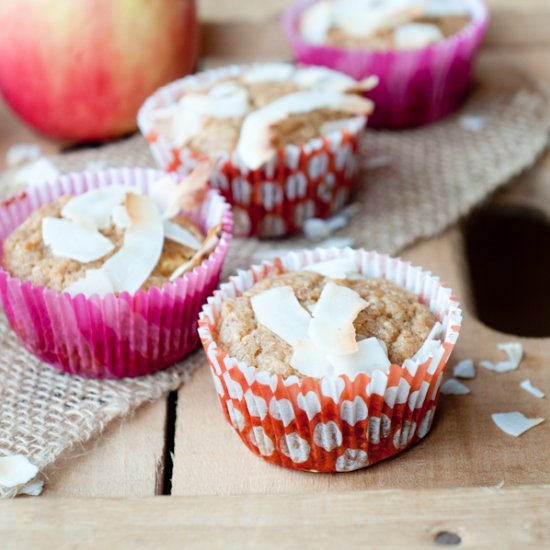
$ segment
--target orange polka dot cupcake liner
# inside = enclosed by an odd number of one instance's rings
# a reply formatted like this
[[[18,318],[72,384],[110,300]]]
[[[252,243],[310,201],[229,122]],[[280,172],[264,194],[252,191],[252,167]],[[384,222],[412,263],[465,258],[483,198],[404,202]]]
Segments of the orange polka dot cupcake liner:
[[[209,184],[220,192],[232,206],[235,226],[234,235],[244,237],[256,236],[264,238],[296,234],[302,232],[305,221],[312,218],[326,219],[340,211],[349,201],[358,167],[359,140],[367,121],[366,117],[358,116],[344,129],[338,129],[324,136],[311,140],[300,146],[290,144],[278,149],[275,157],[258,169],[252,170],[245,166],[234,153],[219,155]],[[156,131],[152,122],[152,112],[157,109],[165,108],[175,105],[184,94],[212,84],[220,79],[238,76],[252,66],[231,66],[201,73],[183,78],[160,89],[145,102],[138,115],[138,124],[142,133],[146,138],[156,161],[164,170],[187,173],[206,157],[186,147],[175,147]]]
[[[204,305],[199,322],[199,335],[208,359],[216,390],[225,418],[248,448],[256,455],[271,463],[292,469],[316,472],[345,472],[364,468],[409,449],[427,435],[432,425],[446,364],[459,336],[462,318],[461,309],[451,290],[442,284],[438,277],[398,259],[365,250],[339,249],[318,249],[291,254],[259,265],[230,278]],[[222,302],[240,295],[264,278],[284,272],[302,270],[306,265],[337,258],[351,259],[361,274],[368,277],[384,278],[413,293],[434,312],[439,322],[437,335],[430,334],[428,340],[416,354],[401,365],[392,364],[388,373],[376,370],[373,374],[359,373],[351,378],[347,375],[334,375],[321,378],[274,375],[260,370],[226,354],[216,342]]]

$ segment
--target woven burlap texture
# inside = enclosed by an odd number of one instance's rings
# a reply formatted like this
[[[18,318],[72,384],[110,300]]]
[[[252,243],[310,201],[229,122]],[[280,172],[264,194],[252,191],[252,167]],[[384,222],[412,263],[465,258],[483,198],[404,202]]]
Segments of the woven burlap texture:
[[[348,227],[340,232],[340,236],[351,237],[355,246],[395,253],[418,239],[435,235],[456,221],[489,194],[533,163],[546,145],[550,129],[550,111],[546,95],[536,87],[527,87],[519,77],[520,84],[506,87],[486,85],[477,91],[461,112],[441,123],[421,129],[401,132],[368,132],[362,144],[362,172],[358,180],[354,201],[360,206]],[[98,434],[115,417],[128,415],[142,403],[153,400],[178,387],[193,370],[204,363],[201,352],[163,372],[145,378],[119,381],[98,381],[67,376],[42,363],[21,348],[3,317],[0,321],[0,456],[12,453],[22,453],[42,470],[69,448]],[[101,164],[112,166],[154,166],[144,139],[137,137],[99,148],[71,152],[51,158],[62,172],[82,170]],[[312,243],[300,238],[277,241],[237,240],[231,248],[225,270],[225,276],[238,267],[247,267],[253,259],[274,248],[294,248],[311,247]],[[16,493],[0,489],[0,497]]]

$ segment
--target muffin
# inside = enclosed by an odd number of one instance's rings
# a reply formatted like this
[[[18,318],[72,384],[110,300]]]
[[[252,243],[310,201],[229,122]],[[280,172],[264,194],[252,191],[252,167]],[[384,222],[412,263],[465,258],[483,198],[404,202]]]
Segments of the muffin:
[[[428,433],[432,422],[444,370],[461,328],[461,311],[450,290],[441,285],[438,278],[393,258],[362,250],[332,249],[296,253],[241,273],[222,286],[204,307],[199,320],[199,334],[208,359],[224,415],[247,446],[257,455],[272,463],[295,469],[322,472],[349,471],[362,468],[394,455],[415,444]]]
[[[322,66],[341,71],[359,80],[366,75],[377,75],[381,83],[367,95],[376,103],[376,110],[368,125],[378,128],[401,128],[418,126],[433,122],[455,111],[464,101],[470,88],[474,58],[479,48],[488,24],[488,13],[482,0],[360,0],[305,0],[296,2],[285,11],[283,24],[297,61],[304,64]]]
[[[359,82],[343,74],[323,68],[299,68],[285,63],[267,63],[213,70],[180,80],[163,88],[146,101],[138,117],[139,126],[151,145],[153,153],[161,166],[168,170],[185,172],[202,159],[215,159],[218,163],[210,181],[233,206],[236,223],[235,233],[241,236],[273,237],[300,232],[306,219],[313,217],[326,218],[338,211],[348,200],[356,169],[356,158],[358,137],[374,107],[371,101],[361,95],[377,84],[376,79],[366,78]]]
[[[47,362],[69,373],[98,377],[119,377],[149,374],[182,358],[197,346],[196,324],[201,305],[217,284],[230,238],[231,220],[229,207],[216,191],[205,189],[209,170],[201,165],[185,182],[152,170],[124,169],[66,176],[40,190],[32,188],[0,206],[2,261],[0,273],[0,292],[6,316],[25,347]]]

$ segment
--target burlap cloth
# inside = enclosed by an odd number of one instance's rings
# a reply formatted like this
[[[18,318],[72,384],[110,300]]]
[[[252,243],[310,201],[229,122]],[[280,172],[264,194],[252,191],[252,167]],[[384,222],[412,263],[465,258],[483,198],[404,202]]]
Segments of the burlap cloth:
[[[550,128],[550,109],[547,97],[539,85],[518,72],[504,71],[497,77],[492,73],[490,81],[481,85],[461,112],[441,123],[422,129],[397,133],[368,131],[362,145],[362,170],[354,200],[360,206],[349,226],[340,232],[341,236],[352,237],[355,246],[395,253],[417,240],[435,235],[457,220],[497,188],[531,165],[547,144]],[[128,415],[144,402],[151,401],[178,387],[194,369],[205,362],[201,352],[165,371],[149,377],[119,381],[88,380],[61,374],[24,351],[2,316],[0,320],[0,456],[11,453],[23,453],[42,470],[69,448],[98,434],[113,418]],[[124,141],[99,148],[73,152],[51,157],[62,172],[84,169],[99,160],[110,166],[154,166],[143,138],[136,136]],[[268,249],[312,247],[312,243],[300,238],[283,241],[238,240],[231,248],[225,270],[226,275],[237,267],[244,267]],[[0,498],[16,493],[0,489]]]

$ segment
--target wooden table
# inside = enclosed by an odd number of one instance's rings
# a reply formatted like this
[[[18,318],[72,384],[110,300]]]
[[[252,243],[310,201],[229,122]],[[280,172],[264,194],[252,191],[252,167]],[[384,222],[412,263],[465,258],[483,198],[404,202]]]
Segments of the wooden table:
[[[550,409],[547,399],[537,400],[517,388],[520,380],[529,377],[550,394],[550,338],[520,338],[528,354],[519,371],[500,377],[482,369],[471,383],[472,395],[460,397],[443,397],[432,434],[410,452],[366,470],[346,475],[315,475],[288,471],[267,464],[250,454],[222,418],[208,370],[202,367],[188,384],[162,401],[142,407],[133,417],[112,424],[100,438],[62,458],[48,473],[43,496],[0,503],[0,548],[43,547],[180,547],[184,545],[232,548],[297,546],[407,545],[411,547],[455,543],[463,547],[517,548],[550,546]],[[289,52],[278,26],[278,14],[288,0],[239,0],[229,1],[201,0],[204,66],[241,60],[289,57]],[[439,274],[462,299],[465,311],[464,331],[452,360],[496,358],[496,343],[516,339],[491,329],[478,321],[464,246],[464,224],[459,224],[441,236],[409,248],[402,256]],[[550,82],[550,0],[490,0],[494,15],[481,61],[488,70],[495,60],[512,59]],[[536,209],[550,221],[550,153],[533,168],[495,197],[491,207],[501,218],[508,214],[499,205]],[[528,416],[544,416],[549,421],[516,440],[498,431],[491,421],[490,413],[518,408]],[[10,143],[39,142],[46,151],[57,151],[62,145],[36,136],[0,107],[0,164]],[[549,240],[540,243],[539,265],[549,268]],[[403,477],[402,462],[417,466],[418,476]],[[523,212],[509,216],[509,223],[528,224]],[[526,330],[530,319],[517,319],[516,326]],[[514,281],[528,289],[529,280]],[[251,38],[245,43],[239,38],[246,33]],[[550,295],[548,286],[537,290]],[[201,424],[201,434],[192,427]],[[543,238],[539,232],[529,239]]]

